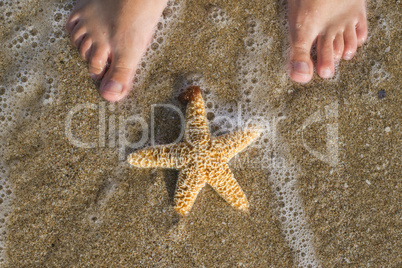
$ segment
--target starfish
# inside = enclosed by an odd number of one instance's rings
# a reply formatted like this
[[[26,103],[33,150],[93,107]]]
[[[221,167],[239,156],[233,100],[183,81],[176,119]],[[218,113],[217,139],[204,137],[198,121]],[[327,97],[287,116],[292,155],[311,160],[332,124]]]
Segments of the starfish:
[[[262,134],[259,129],[253,128],[245,130],[239,130],[217,137],[211,137],[206,118],[204,102],[202,97],[201,90],[198,86],[191,86],[180,95],[180,99],[187,102],[184,142],[174,144],[160,145],[154,146],[139,150],[129,155],[128,162],[134,166],[144,168],[173,168],[179,170],[179,176],[174,197],[175,206],[175,210],[183,216],[189,213],[200,190],[207,184],[208,184],[225,200],[233,207],[247,213],[249,205],[246,196],[237,182],[227,163],[230,159],[249,145]]]

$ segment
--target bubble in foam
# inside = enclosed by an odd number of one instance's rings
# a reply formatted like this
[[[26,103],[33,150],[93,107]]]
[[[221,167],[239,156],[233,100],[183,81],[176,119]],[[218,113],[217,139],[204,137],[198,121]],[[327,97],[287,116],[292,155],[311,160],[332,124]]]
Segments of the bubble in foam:
[[[390,20],[390,18],[384,19],[386,18],[380,18],[378,21],[378,26],[377,26],[379,31],[384,32],[389,39],[390,37],[390,29],[389,25],[393,23]]]
[[[258,47],[260,51],[269,48],[271,44],[271,40],[268,36],[264,36],[261,32],[259,28],[259,24],[255,19],[249,18],[246,23],[247,31],[248,34],[244,41],[246,49],[250,51],[255,52]]]
[[[376,85],[377,85],[389,79],[389,73],[384,70],[384,69],[379,62],[373,60],[370,62],[371,66],[370,79],[373,84]]]
[[[219,49],[219,46],[216,40],[217,39],[210,39],[208,43],[208,50],[211,51],[215,51]]]
[[[210,19],[213,23],[222,27],[223,27],[230,21],[229,17],[225,11],[220,8],[220,7],[215,5],[211,5],[208,9],[207,11],[208,13],[208,19]]]

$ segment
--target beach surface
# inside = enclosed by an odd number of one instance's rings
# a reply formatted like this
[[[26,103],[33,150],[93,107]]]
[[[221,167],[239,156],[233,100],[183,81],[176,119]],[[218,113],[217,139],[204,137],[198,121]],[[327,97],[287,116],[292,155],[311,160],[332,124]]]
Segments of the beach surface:
[[[74,3],[68,1],[4,1],[0,2],[0,170],[0,267],[350,267],[398,267],[402,266],[401,163],[401,36],[400,5],[395,1],[372,1],[368,2],[369,38],[351,61],[340,61],[333,79],[323,80],[316,76],[306,85],[295,84],[286,75],[287,35],[285,16],[286,6],[280,1],[172,1],[163,14],[153,41],[138,69],[133,89],[128,98],[116,104],[104,102],[98,92],[99,83],[91,80],[86,67],[64,31],[64,23]],[[177,141],[182,133],[185,106],[176,98],[189,84],[202,87],[212,134],[217,136],[235,129],[257,124],[265,128],[262,137],[228,163],[249,201],[250,213],[246,214],[233,209],[208,186],[201,191],[189,216],[181,217],[174,209],[173,198],[178,171],[166,169],[141,169],[130,166],[126,161],[127,155],[140,148]]]

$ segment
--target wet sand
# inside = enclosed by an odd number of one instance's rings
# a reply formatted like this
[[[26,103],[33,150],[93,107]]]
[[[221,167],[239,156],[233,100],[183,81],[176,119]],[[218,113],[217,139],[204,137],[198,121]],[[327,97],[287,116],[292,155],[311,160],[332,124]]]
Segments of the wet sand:
[[[139,169],[131,167],[120,156],[129,154],[134,149],[120,150],[119,145],[119,122],[135,114],[150,122],[152,104],[173,104],[183,111],[185,107],[176,100],[185,83],[202,80],[206,102],[214,102],[211,111],[232,103],[241,103],[250,118],[255,110],[258,115],[277,120],[276,130],[277,140],[264,143],[271,148],[250,148],[238,156],[259,160],[261,156],[280,155],[295,171],[296,189],[291,190],[299,193],[307,228],[311,231],[315,257],[323,267],[398,267],[401,263],[401,193],[400,144],[401,58],[398,4],[390,1],[379,4],[368,3],[369,39],[352,61],[340,63],[336,77],[328,82],[316,77],[306,85],[293,84],[285,74],[286,32],[283,21],[284,7],[275,1],[235,1],[187,1],[164,36],[164,42],[147,59],[133,91],[125,101],[112,106],[102,100],[79,55],[70,45],[68,37],[58,25],[52,34],[57,40],[52,44],[49,37],[43,50],[38,72],[43,69],[49,74],[42,86],[27,86],[18,101],[21,111],[3,140],[2,155],[9,169],[7,177],[13,197],[10,211],[3,224],[6,228],[3,267],[131,267],[135,266],[202,267],[291,267],[297,265],[299,254],[288,240],[287,225],[281,209],[284,205],[274,181],[290,176],[270,169],[253,167],[248,163],[237,167],[233,160],[230,165],[250,204],[250,215],[233,210],[208,186],[202,190],[189,216],[183,219],[173,210],[173,195],[177,178],[177,171],[160,169]],[[21,25],[36,25],[49,16],[45,7],[58,4],[63,10],[70,10],[71,4],[56,2],[48,5],[38,2],[26,4],[14,14],[12,22],[1,26],[1,41],[5,44],[13,42]],[[180,131],[178,114],[155,110],[155,141],[160,144],[172,142]],[[18,87],[8,88],[8,76],[25,63],[16,61],[25,53],[10,54],[6,46],[0,50],[0,87],[19,95]],[[95,106],[76,112],[71,122],[74,137],[86,143],[95,142],[94,148],[80,148],[70,142],[66,134],[66,117],[77,104]],[[244,99],[246,70],[253,73],[253,57],[258,58],[255,86],[251,96]],[[127,140],[138,141],[142,134],[139,124],[132,124],[127,129]],[[257,43],[265,38],[270,45],[250,45],[250,41]],[[222,12],[223,20],[217,21],[213,14]],[[37,30],[47,40],[46,27]],[[51,92],[45,86],[54,75]],[[209,115],[211,120],[224,112]],[[211,122],[212,127],[219,127],[219,122]],[[99,129],[107,135],[99,138]],[[2,97],[3,106],[8,100]]]

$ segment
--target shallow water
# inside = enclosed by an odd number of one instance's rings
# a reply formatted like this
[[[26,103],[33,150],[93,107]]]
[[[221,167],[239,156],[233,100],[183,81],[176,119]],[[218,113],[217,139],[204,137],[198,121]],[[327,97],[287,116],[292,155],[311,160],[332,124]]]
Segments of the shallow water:
[[[400,107],[401,61],[398,7],[395,2],[368,3],[370,34],[367,44],[358,50],[357,56],[351,62],[341,62],[333,79],[324,81],[316,77],[306,85],[296,85],[287,78],[284,67],[287,50],[283,5],[276,2],[176,1],[163,15],[152,45],[141,63],[132,94],[120,104],[108,104],[102,101],[77,52],[70,47],[68,37],[63,30],[65,19],[72,7],[69,1],[0,1],[1,26],[0,73],[1,189],[0,218],[2,263],[5,267],[38,266],[130,266],[134,265],[284,267],[294,266],[396,266],[401,262],[400,213],[398,209],[401,199],[400,164]],[[173,142],[180,136],[180,113],[184,111],[176,96],[189,84],[199,84],[203,89],[211,130],[216,136],[251,123],[265,127],[263,137],[229,163],[250,204],[250,216],[232,210],[209,186],[202,190],[189,216],[181,219],[173,209],[173,194],[178,172],[170,170],[142,170],[131,167],[124,161],[128,153],[145,146]]]

